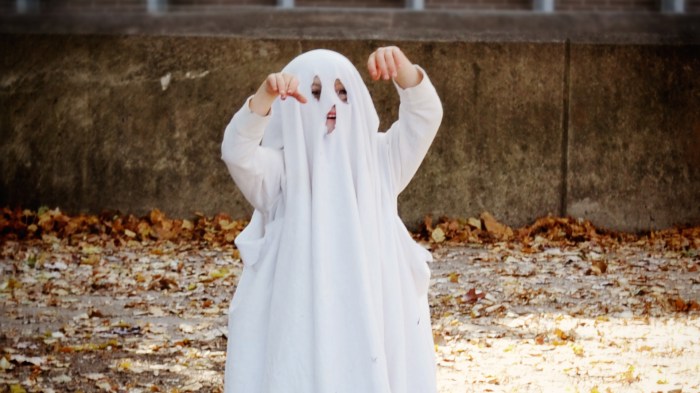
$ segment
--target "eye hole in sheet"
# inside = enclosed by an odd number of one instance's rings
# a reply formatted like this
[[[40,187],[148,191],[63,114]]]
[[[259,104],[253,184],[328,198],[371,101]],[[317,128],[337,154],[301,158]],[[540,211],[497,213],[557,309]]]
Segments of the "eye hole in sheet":
[[[335,91],[338,96],[342,102],[347,103],[348,101],[348,96],[347,91],[344,86],[342,82],[338,79],[336,79],[335,82]]]
[[[322,86],[320,78],[317,76],[315,76],[311,86],[311,92],[313,97],[318,101],[320,100],[320,96],[322,91]]]

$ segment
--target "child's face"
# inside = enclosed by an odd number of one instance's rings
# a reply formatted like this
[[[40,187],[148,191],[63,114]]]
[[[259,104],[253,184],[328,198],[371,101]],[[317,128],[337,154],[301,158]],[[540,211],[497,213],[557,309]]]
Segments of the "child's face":
[[[326,126],[329,134],[335,129],[336,119],[336,106],[334,105],[330,110],[327,115],[326,120]],[[334,88],[336,93],[342,102],[347,103],[347,92],[344,86],[340,80],[336,78]],[[322,89],[322,85],[320,80],[317,75],[313,81],[311,89],[312,94],[315,99],[319,102]]]

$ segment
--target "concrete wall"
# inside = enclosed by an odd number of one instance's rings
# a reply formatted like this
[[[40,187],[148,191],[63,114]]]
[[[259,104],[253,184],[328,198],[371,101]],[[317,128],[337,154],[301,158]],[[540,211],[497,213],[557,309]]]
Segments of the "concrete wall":
[[[400,198],[401,216],[412,226],[425,215],[475,216],[485,210],[511,225],[524,225],[545,214],[568,214],[589,218],[603,227],[630,230],[661,228],[676,224],[700,224],[700,61],[698,45],[640,45],[498,42],[400,42],[411,59],[427,68],[444,103],[445,115],[441,130],[418,175]],[[156,207],[173,216],[189,216],[197,210],[209,214],[222,211],[241,217],[251,213],[220,161],[219,147],[223,129],[232,115],[269,72],[280,69],[299,52],[322,46],[345,53],[361,70],[369,52],[382,42],[371,40],[292,40],[251,38],[0,34],[0,87],[0,205],[59,206],[68,212],[113,209],[140,214]],[[398,101],[392,85],[368,83],[385,128],[396,117]]]
[[[627,47],[609,46],[600,47],[582,46],[571,50],[570,103],[568,130],[568,164],[566,204],[568,214],[585,217],[610,226],[640,229],[659,228],[674,223],[700,223],[700,47],[631,46]]]

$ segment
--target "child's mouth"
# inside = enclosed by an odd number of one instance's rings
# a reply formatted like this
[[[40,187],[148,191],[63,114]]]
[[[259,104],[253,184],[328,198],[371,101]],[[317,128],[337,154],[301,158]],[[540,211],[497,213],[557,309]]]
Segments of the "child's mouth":
[[[333,106],[327,115],[327,119],[326,124],[329,135],[335,128],[336,114],[336,110],[335,106]]]

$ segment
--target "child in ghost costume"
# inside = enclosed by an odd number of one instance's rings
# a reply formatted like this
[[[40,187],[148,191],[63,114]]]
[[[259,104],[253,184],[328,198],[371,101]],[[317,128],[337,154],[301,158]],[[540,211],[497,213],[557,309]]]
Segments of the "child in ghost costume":
[[[430,253],[413,241],[397,213],[397,197],[416,172],[437,131],[442,117],[442,105],[424,70],[411,63],[398,47],[385,47],[369,55],[368,68],[373,79],[394,79],[400,98],[399,118],[386,133],[378,132],[379,119],[370,96],[356,68],[343,55],[327,50],[314,50],[296,57],[279,73],[272,74],[234,116],[225,130],[221,155],[243,195],[255,208],[250,224],[235,240],[245,266],[229,310],[229,330],[224,388],[226,393],[436,393],[434,348],[427,297]]]

